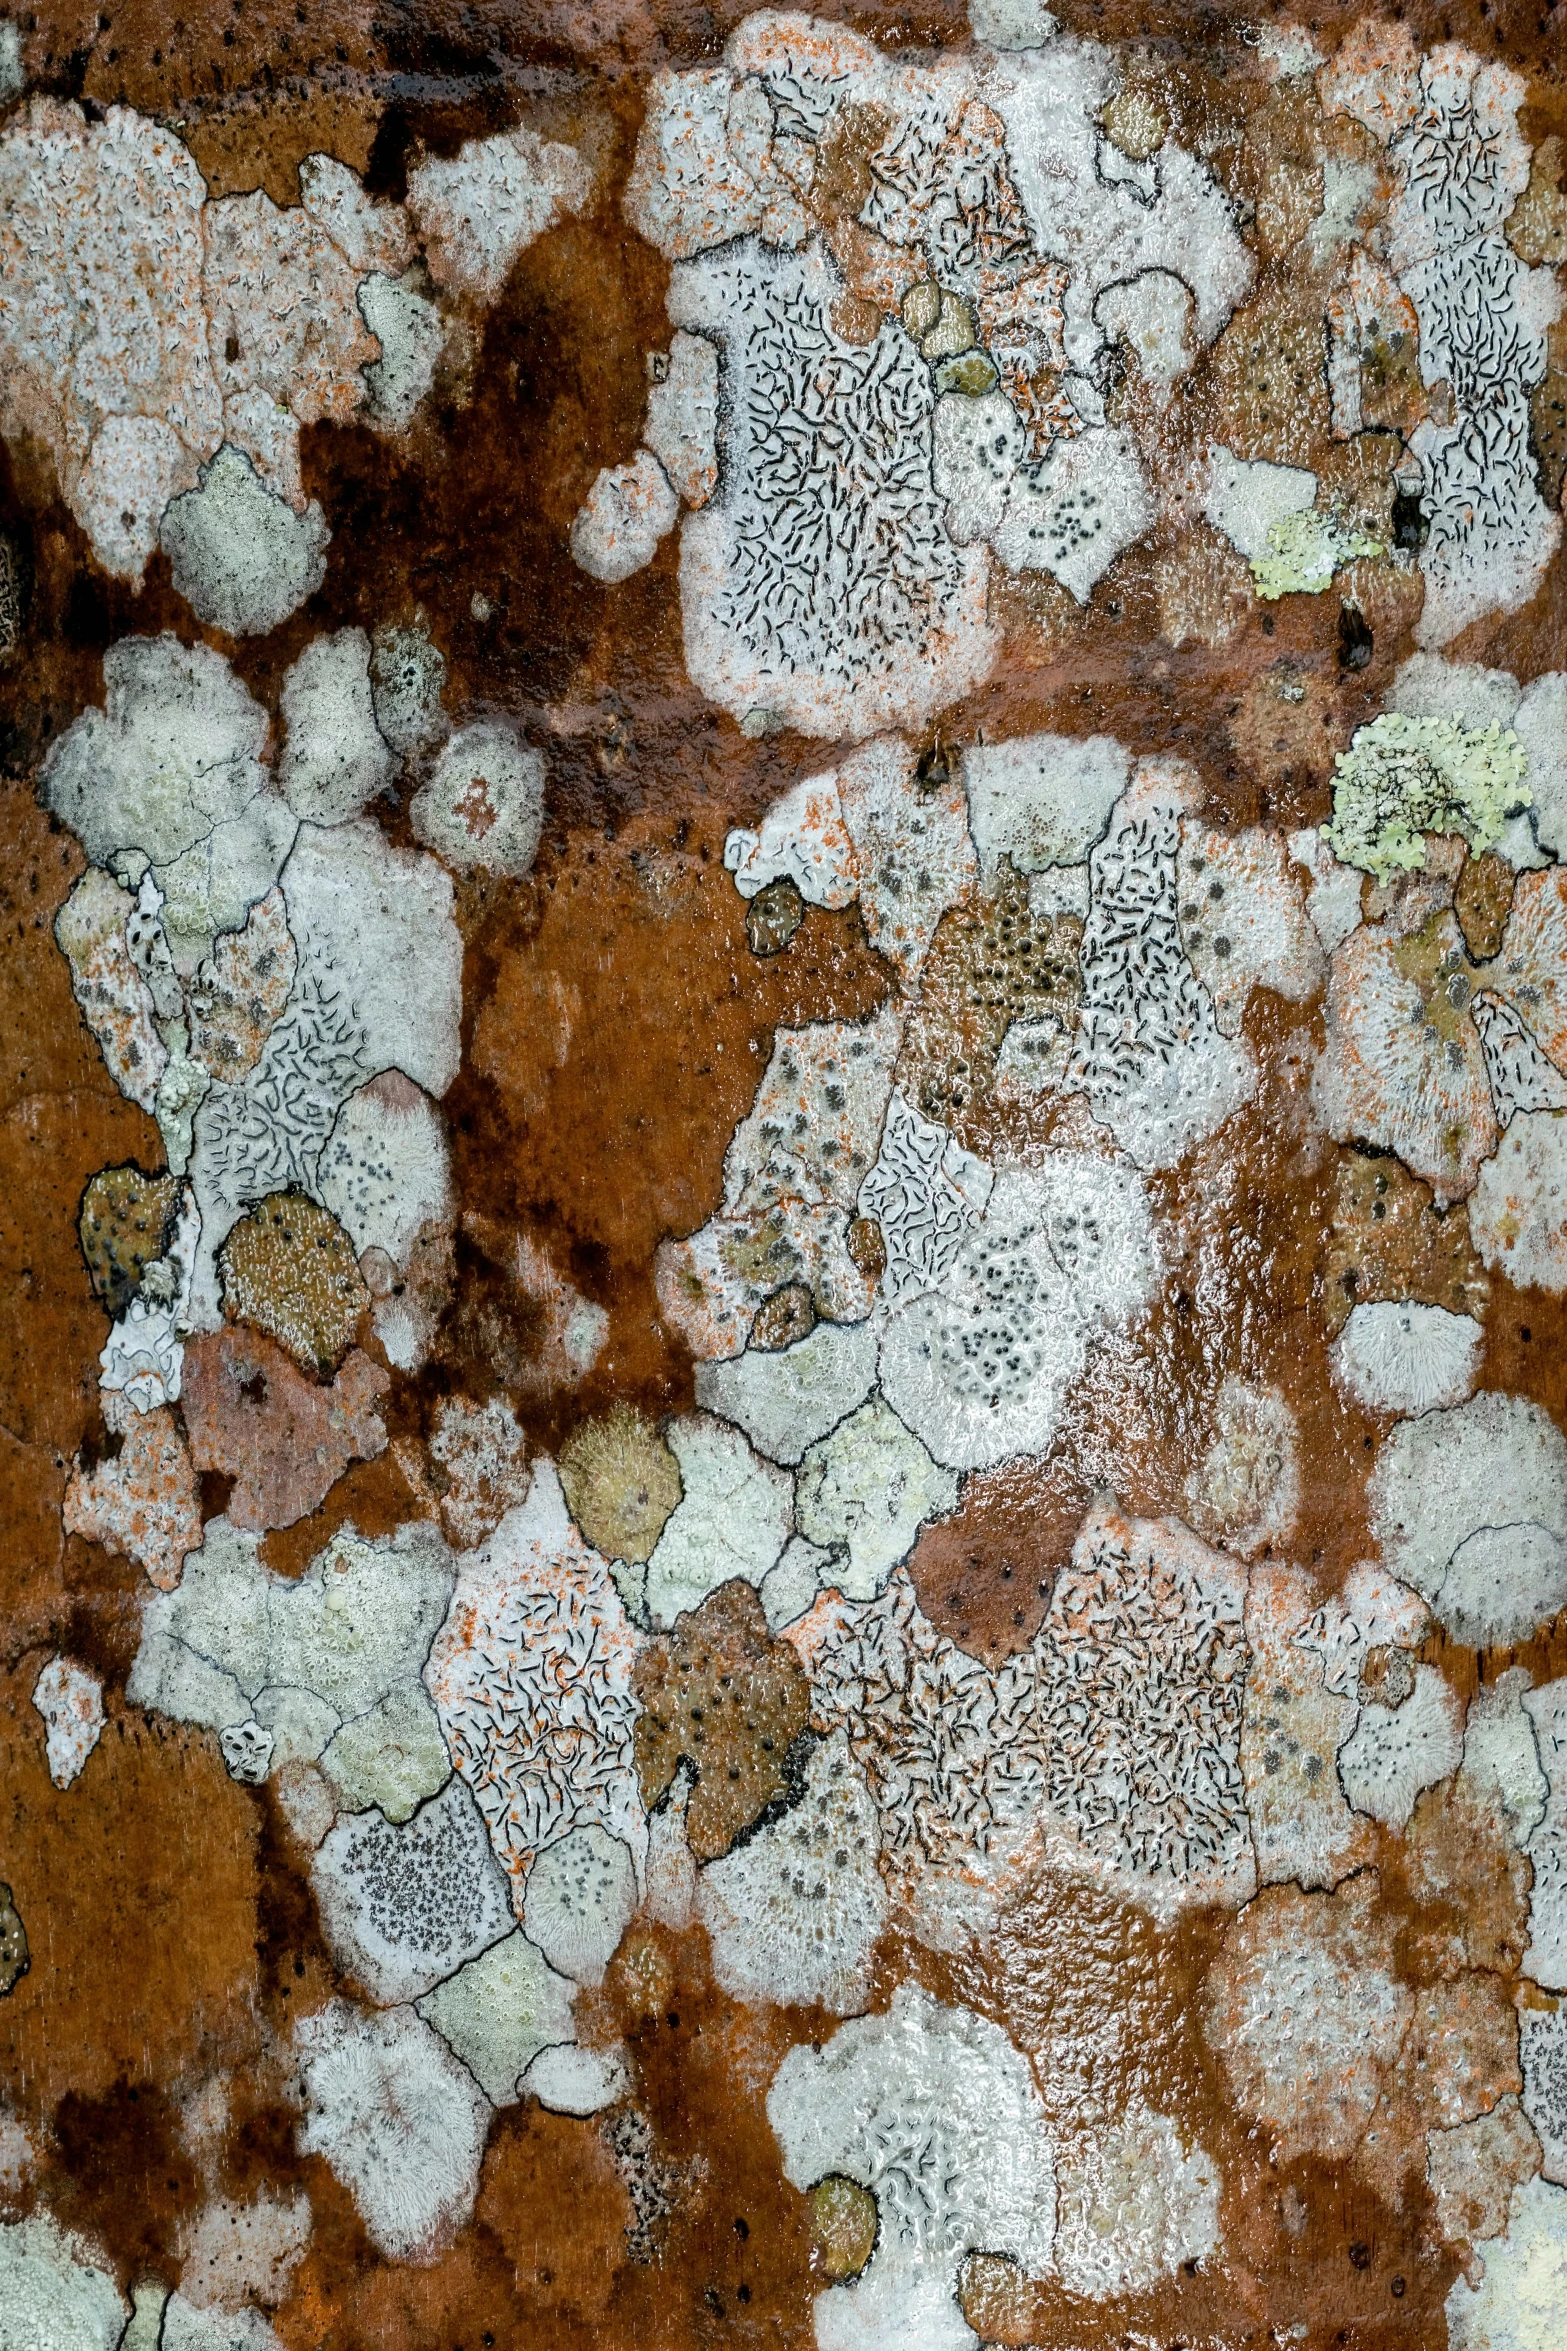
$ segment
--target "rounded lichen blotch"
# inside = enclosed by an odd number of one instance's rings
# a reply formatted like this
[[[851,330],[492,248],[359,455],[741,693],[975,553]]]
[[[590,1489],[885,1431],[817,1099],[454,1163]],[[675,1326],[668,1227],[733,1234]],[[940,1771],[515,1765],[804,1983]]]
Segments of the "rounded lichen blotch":
[[[748,904],[745,919],[748,942],[753,953],[763,959],[779,953],[788,946],[804,919],[804,901],[796,884],[787,877],[780,877],[766,885]]]
[[[232,1319],[248,1323],[276,1339],[303,1369],[324,1376],[337,1369],[352,1342],[370,1298],[347,1233],[327,1211],[297,1192],[270,1194],[233,1228],[219,1258],[225,1313]]]
[[[1478,962],[1489,961],[1499,952],[1513,901],[1516,883],[1515,871],[1505,858],[1490,851],[1466,861],[1455,890],[1454,907],[1469,954]]]
[[[634,1868],[628,1848],[597,1823],[589,1823],[550,1846],[535,1860],[527,1879],[523,1910],[524,1931],[555,1969],[579,1984],[597,1987],[638,1905]]]
[[[1483,1322],[1489,1302],[1490,1280],[1472,1239],[1467,1211],[1461,1201],[1443,1212],[1436,1208],[1430,1186],[1409,1173],[1392,1154],[1351,1147],[1340,1150],[1333,1171],[1333,1197],[1319,1269],[1321,1306],[1329,1337],[1336,1337],[1356,1304],[1387,1300],[1423,1303]]]
[[[651,1809],[670,1787],[683,1756],[698,1773],[686,1814],[690,1848],[700,1861],[716,1859],[786,1790],[789,1751],[809,1722],[810,1686],[792,1647],[771,1638],[757,1593],[737,1578],[719,1588],[696,1610],[678,1617],[671,1631],[645,1643],[638,1657],[633,1681],[642,1710],[634,1730],[636,1763],[644,1802]]]
[[[562,1449],[557,1469],[571,1516],[589,1544],[606,1557],[641,1564],[650,1558],[665,1524],[683,1496],[678,1462],[655,1428],[633,1408],[619,1402],[603,1417],[582,1423]]]
[[[987,2343],[1007,2345],[1028,2343],[1033,2338],[1031,2324],[1037,2292],[1016,2260],[1007,2255],[976,2253],[968,2256],[960,2277],[958,2306],[974,2331]]]
[[[845,1234],[845,1246],[851,1260],[868,1281],[879,1282],[886,1270],[887,1258],[886,1244],[879,1222],[872,1217],[860,1216],[851,1221]]]
[[[880,2221],[875,2197],[858,2183],[840,2175],[828,2175],[810,2192],[812,2248],[823,2273],[835,2283],[845,2283],[861,2275],[872,2257]]]
[[[765,1352],[779,1352],[807,1338],[816,1325],[816,1311],[808,1286],[798,1281],[783,1286],[764,1301],[753,1320],[749,1343],[752,1348]]]
[[[119,1317],[139,1287],[147,1267],[162,1257],[172,1236],[178,1186],[173,1174],[149,1175],[132,1162],[102,1170],[90,1180],[83,1195],[78,1225],[81,1247],[95,1291],[112,1317]]]
[[[9,1885],[0,1883],[0,1997],[7,1996],[30,1967],[30,1951],[25,1927],[14,1901]]]
[[[1322,828],[1322,837],[1341,861],[1368,871],[1384,886],[1394,872],[1419,870],[1426,862],[1425,835],[1460,833],[1477,857],[1494,848],[1510,818],[1531,803],[1525,751],[1516,734],[1498,724],[1471,731],[1455,719],[1417,717],[1389,710],[1356,731],[1349,750],[1336,757],[1333,822]]]

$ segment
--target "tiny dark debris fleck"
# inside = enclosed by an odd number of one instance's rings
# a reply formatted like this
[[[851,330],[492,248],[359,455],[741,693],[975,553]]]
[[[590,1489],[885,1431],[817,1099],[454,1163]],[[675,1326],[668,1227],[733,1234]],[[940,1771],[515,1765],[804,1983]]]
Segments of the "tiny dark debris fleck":
[[[1373,632],[1359,608],[1351,604],[1343,604],[1340,610],[1338,624],[1338,666],[1345,671],[1358,671],[1369,666],[1373,656],[1374,644]]]

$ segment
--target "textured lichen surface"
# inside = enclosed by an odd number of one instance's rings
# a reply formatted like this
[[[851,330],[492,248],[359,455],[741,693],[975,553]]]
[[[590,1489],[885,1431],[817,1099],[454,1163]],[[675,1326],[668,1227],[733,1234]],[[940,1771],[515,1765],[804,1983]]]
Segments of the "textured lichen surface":
[[[1283,13],[1094,0],[845,0],[824,17],[673,0],[186,10],[49,0],[0,24],[0,2344],[91,2351],[709,2351],[729,2341],[803,2351],[1557,2351],[1567,2293],[1567,41],[1533,0]]]

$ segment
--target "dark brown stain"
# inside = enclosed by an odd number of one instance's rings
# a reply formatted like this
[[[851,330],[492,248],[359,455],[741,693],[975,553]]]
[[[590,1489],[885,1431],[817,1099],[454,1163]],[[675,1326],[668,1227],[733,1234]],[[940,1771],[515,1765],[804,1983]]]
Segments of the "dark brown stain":
[[[0,1685],[0,1757],[3,1761],[5,1876],[30,1931],[32,1967],[0,2009],[0,2061],[12,2105],[39,2136],[62,2097],[101,2101],[123,2083],[163,2089],[188,2075],[242,2063],[255,2047],[256,1802],[226,1776],[214,1736],[112,1705],[101,1738],[77,1780],[64,1792],[51,1786],[44,1761],[43,1725],[30,1699],[45,1654],[36,1650]],[[112,2248],[122,2229],[146,2226],[131,2195],[103,2222]]]

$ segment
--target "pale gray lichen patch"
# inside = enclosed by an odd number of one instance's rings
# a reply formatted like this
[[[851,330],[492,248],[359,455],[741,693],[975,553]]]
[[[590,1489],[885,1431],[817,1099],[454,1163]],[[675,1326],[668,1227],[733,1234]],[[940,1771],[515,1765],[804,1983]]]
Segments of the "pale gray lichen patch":
[[[234,636],[265,635],[293,613],[319,588],[326,576],[325,549],[331,536],[318,503],[312,500],[300,514],[265,486],[248,456],[227,442],[203,471],[199,486],[173,499],[164,513],[158,541],[170,560],[174,584],[199,618]]]
[[[1419,1302],[1386,1300],[1357,1304],[1329,1352],[1334,1374],[1349,1395],[1369,1410],[1410,1415],[1463,1402],[1475,1384],[1485,1331],[1473,1318]]]
[[[1013,572],[1046,570],[1083,605],[1107,570],[1153,523],[1157,511],[1129,430],[1098,426],[1052,442],[1046,455],[1018,473],[993,541],[998,558]]]
[[[887,1896],[877,1866],[880,1840],[875,1806],[841,1733],[813,1749],[798,1796],[781,1818],[763,1824],[752,1838],[699,1873],[697,1908],[711,1942],[714,1973],[721,1987],[735,1999],[821,2007],[842,2015],[859,2009],[868,1997],[870,1959],[887,1913]]]
[[[948,1514],[957,1504],[958,1480],[950,1470],[942,1469],[881,1398],[873,1397],[805,1452],[796,1478],[796,1519],[802,1536],[835,1555],[830,1577],[849,1600],[870,1600],[883,1588],[894,1567],[908,1556],[926,1519]]]
[[[1146,1194],[1136,1171],[1081,1154],[1049,1153],[1038,1171],[1009,1170],[996,1180],[983,1215],[963,1237],[940,1276],[903,1299],[886,1321],[879,1360],[882,1390],[895,1412],[936,1458],[952,1468],[971,1469],[1044,1448],[1058,1423],[1069,1387],[1085,1366],[1093,1329],[1134,1321],[1156,1291],[1159,1270]]]
[[[986,552],[953,546],[930,477],[933,394],[927,370],[901,330],[888,323],[865,348],[842,343],[828,317],[843,284],[828,254],[815,244],[798,256],[744,241],[711,256],[677,264],[669,298],[674,323],[710,336],[723,351],[719,488],[682,527],[681,584],[687,666],[700,689],[739,719],[755,706],[775,708],[808,732],[864,736],[880,726],[920,719],[984,676],[994,655],[994,640],[985,615]],[[788,437],[778,441],[773,422],[782,413],[798,421]],[[872,567],[858,553],[874,545],[884,552]]]
[[[1102,1507],[1087,1519],[1033,1644],[994,1673],[940,1634],[920,1610],[905,1568],[896,1571],[878,1600],[819,1627],[812,1654],[813,1714],[821,1725],[843,1725],[879,1804],[884,1851],[898,1876],[1005,1862],[1031,1838],[1043,1841],[1058,1862],[1165,1917],[1190,1901],[1242,1902],[1256,1883],[1241,1767],[1245,1570],[1171,1521],[1137,1522]],[[1144,1726],[1152,1713],[1180,1728],[1157,1754],[1148,1747]]]
[[[1539,2139],[1543,2157],[1543,2177],[1559,2185],[1567,2185],[1567,2008],[1559,2003],[1549,2011],[1528,2007],[1520,2010],[1520,2062],[1523,2079],[1522,2105]]]
[[[671,1423],[666,1438],[678,1462],[683,1496],[667,1520],[647,1563],[647,1611],[656,1625],[666,1627],[734,1576],[758,1586],[779,1557],[793,1529],[793,1485],[786,1472],[758,1456],[738,1429],[702,1413]]]
[[[590,197],[591,174],[576,150],[559,142],[543,140],[526,125],[483,139],[469,139],[452,158],[428,155],[415,162],[407,174],[408,208],[423,235],[431,274],[441,288],[485,304],[498,300],[512,266],[531,242],[565,216],[582,210]]]
[[[482,1817],[465,1783],[453,1777],[444,1790],[402,1824],[394,1826],[376,1809],[339,1820],[312,1860],[312,1881],[326,1934],[343,1966],[381,2006],[417,1998],[513,1928],[507,1884],[493,1857]]]
[[[580,568],[606,584],[618,584],[646,565],[679,516],[679,500],[661,464],[649,450],[639,449],[629,464],[601,470],[571,527],[570,542],[572,557]]]
[[[449,728],[441,703],[446,674],[445,658],[421,625],[382,627],[375,632],[370,671],[374,721],[393,750],[406,757],[432,749],[442,741]]]
[[[450,1158],[445,1122],[428,1095],[396,1069],[388,1069],[349,1096],[338,1113],[320,1156],[316,1181],[317,1196],[347,1231],[359,1256],[379,1249],[399,1268],[406,1268],[420,1233],[429,1225],[445,1225],[453,1215]]]
[[[1286,1540],[1293,1530],[1300,1499],[1299,1435],[1293,1414],[1280,1392],[1251,1385],[1231,1375],[1223,1381],[1215,1404],[1213,1443],[1186,1479],[1185,1503],[1192,1524],[1205,1538],[1248,1560]]]
[[[1372,1521],[1389,1568],[1421,1592],[1454,1638],[1481,1648],[1509,1644],[1528,1637],[1567,1602],[1567,1439],[1541,1406],[1518,1397],[1485,1390],[1462,1405],[1399,1424],[1378,1453],[1370,1488]]]
[[[1397,1706],[1364,1702],[1354,1732],[1338,1752],[1339,1778],[1352,1808],[1401,1831],[1407,1827],[1420,1791],[1453,1776],[1463,1754],[1462,1706],[1440,1674],[1424,1663],[1414,1668],[1413,1687]]]
[[[116,2351],[129,2315],[110,2270],[98,2267],[86,2242],[63,2232],[46,2210],[0,2228],[0,2341],[16,2351]]]
[[[490,2112],[486,2099],[437,2033],[408,2007],[369,2014],[338,2001],[296,2024],[294,2042],[300,2061],[306,2113],[296,2137],[301,2154],[322,2156],[354,2197],[373,2245],[391,2260],[431,2259],[463,2224],[472,2210]]]
[[[1141,1167],[1168,1167],[1224,1123],[1256,1089],[1256,1063],[1244,1038],[1224,1035],[1210,994],[1195,972],[1180,929],[1182,814],[1193,780],[1178,762],[1142,761],[1106,835],[1090,853],[1091,901],[1081,945],[1082,1006],[1066,1087],[1084,1092],[1094,1116]]]
[[[799,2047],[786,2056],[768,2094],[768,2115],[782,2150],[785,2176],[802,2190],[831,2175],[852,2179],[875,2196],[880,2227],[870,2263],[854,2286],[831,2286],[817,2301],[818,2329],[831,2340],[841,2301],[852,2294],[855,2327],[874,2328],[885,2341],[966,2341],[947,2320],[963,2255],[979,2248],[1011,2255],[1031,2275],[1042,2276],[1049,2266],[1056,2225],[1056,2167],[1044,2109],[1025,2059],[998,2025],[963,2008],[943,2006],[907,1982],[898,1986],[889,2013],[844,2024],[823,2048]]]
[[[746,1345],[757,1310],[782,1286],[798,1280],[809,1288],[816,1311],[826,1319],[858,1322],[870,1312],[876,1286],[848,1246],[861,1185],[874,1160],[902,1025],[901,1009],[893,1005],[866,1024],[826,1022],[799,1029],[780,1029],[750,1113],[738,1124],[725,1156],[723,1196],[717,1216],[687,1240],[661,1243],[655,1264],[661,1307],[700,1359],[737,1356]]]
[[[422,1700],[417,1679],[451,1592],[451,1573],[438,1534],[417,1522],[372,1545],[344,1528],[297,1581],[274,1576],[261,1565],[259,1540],[218,1519],[208,1522],[202,1549],[189,1557],[179,1589],[150,1600],[143,1613],[141,1642],[127,1688],[133,1703],[223,1732],[253,1720],[273,1737],[267,1768],[319,1757],[342,1725],[361,1726],[337,1753],[373,1777],[397,1809],[407,1783],[388,1747],[400,1715]],[[356,1781],[346,1799],[379,1800]]]
[[[1480,1033],[1470,1010],[1475,979],[1455,916],[1439,906],[1413,935],[1402,934],[1393,923],[1364,923],[1350,934],[1333,958],[1328,985],[1326,1046],[1312,1077],[1312,1100],[1318,1119],[1336,1140],[1369,1143],[1393,1150],[1411,1173],[1431,1183],[1439,1208],[1471,1192],[1481,1166],[1496,1148],[1497,1124]]]
[[[717,483],[718,353],[713,343],[705,337],[676,332],[666,358],[653,365],[643,438],[681,499],[692,508],[704,504]]]
[[[517,2101],[521,2077],[542,2049],[574,2041],[576,2032],[570,2005],[572,1986],[567,1978],[557,1975],[525,1933],[515,1930],[466,1964],[416,2003],[420,2015],[433,2026],[470,2071],[489,2100],[497,2107]]]
[[[129,946],[126,929],[135,912],[136,900],[99,868],[91,865],[78,880],[55,919],[54,938],[70,964],[72,992],[120,1094],[147,1110],[154,1109],[169,1053],[158,1030],[156,1002]]]
[[[1537,1983],[1555,1992],[1567,1992],[1567,1679],[1558,1679],[1539,1689],[1524,1693],[1522,1703],[1534,1730],[1538,1758],[1548,1786],[1544,1812],[1529,1836],[1529,1856],[1534,1870],[1529,1913],[1530,1943],[1523,1957],[1523,1971]]]
[[[367,328],[380,345],[380,357],[363,368],[372,419],[393,432],[408,428],[433,381],[446,342],[446,330],[436,306],[412,284],[379,272],[363,277],[357,289],[358,306]]]
[[[46,1663],[33,1686],[32,1703],[46,1725],[46,1754],[50,1778],[57,1789],[68,1789],[79,1775],[100,1738],[105,1720],[101,1684],[91,1672],[58,1654]]]
[[[261,759],[268,719],[219,654],[200,644],[188,648],[166,635],[122,639],[105,654],[105,706],[84,711],[49,752],[42,771],[41,790],[47,805],[77,834],[95,866],[125,865],[127,877],[138,882],[149,868],[163,896],[159,908],[175,967],[187,975],[206,953],[215,932],[240,928],[248,911],[275,883],[298,830],[294,814],[270,790]]]
[[[571,1523],[553,1466],[538,1462],[526,1502],[508,1513],[483,1548],[464,1557],[449,1614],[432,1648],[424,1676],[454,1765],[474,1791],[519,1911],[527,1873],[536,1855],[580,1825],[600,1824],[627,1845],[640,1863],[647,1835],[631,1742],[637,1707],[631,1684],[636,1639],[606,1562],[586,1546]]]
[[[1484,2272],[1475,2286],[1460,2275],[1450,2289],[1445,2308],[1452,2351],[1543,2351],[1557,2323],[1567,2291],[1567,2190],[1533,2179],[1515,2189],[1508,2209],[1506,2234],[1481,2241],[1475,2248]]]
[[[1377,1875],[1367,1870],[1330,1895],[1277,1886],[1261,1894],[1230,1927],[1202,1992],[1203,2029],[1238,2107],[1270,2136],[1274,2160],[1283,2164],[1308,2151],[1330,2161],[1344,2161],[1360,2143],[1415,2012],[1414,1996],[1395,1976],[1392,1931],[1375,1913]]]
[[[416,837],[458,872],[481,868],[517,879],[531,870],[542,828],[544,800],[544,760],[538,751],[524,744],[510,725],[492,719],[459,730],[444,744],[429,778],[413,800],[410,813]]]
[[[1127,787],[1132,757],[1113,737],[1098,734],[1080,738],[1041,734],[967,747],[962,760],[970,823],[984,873],[991,876],[1004,855],[1021,874],[1080,864],[1105,832],[1114,804]]]
[[[582,2117],[601,2112],[624,2098],[629,2087],[628,2069],[619,2051],[583,2048],[574,2045],[554,2044],[541,2050],[531,2061],[520,2083],[521,2090],[551,2112]]]
[[[1496,1153],[1480,1170],[1469,1213],[1475,1243],[1488,1266],[1503,1271],[1515,1286],[1559,1293],[1567,1288],[1567,1119],[1559,1108],[1519,1108],[1499,1141]],[[1567,1085],[1552,1068],[1550,1094],[1567,1096]]]
[[[194,477],[194,461],[211,454],[221,434],[221,398],[211,367],[202,294],[204,184],[190,154],[172,133],[122,107],[91,125],[77,106],[36,98],[7,125],[0,146],[5,280],[8,287],[0,418],[7,435],[30,430],[51,449],[65,494],[115,572],[139,584],[168,494]]]
[[[1058,2162],[1058,2228],[1053,2258],[1066,2290],[1098,2301],[1146,2291],[1213,2255],[1219,2245],[1219,2167],[1200,2144],[1193,2144],[1167,2115],[1136,2106],[1072,2158]]]
[[[1329,1688],[1324,1656],[1310,1638],[1318,1591],[1305,1570],[1263,1560],[1251,1570],[1245,1607],[1247,1658],[1241,1757],[1250,1827],[1262,1885],[1296,1880],[1303,1888],[1331,1887],[1370,1857],[1372,1833],[1368,1822],[1354,1819],[1334,1768],[1335,1756],[1357,1721],[1356,1681]]]
[[[736,1358],[696,1366],[696,1399],[705,1410],[737,1425],[768,1460],[793,1466],[808,1448],[863,1402],[876,1377],[876,1337],[871,1325],[819,1322],[798,1342],[772,1351],[752,1346]]]
[[[342,1809],[359,1813],[375,1807],[396,1827],[406,1823],[425,1800],[442,1790],[452,1774],[435,1713],[421,1685],[408,1682],[397,1684],[365,1712],[342,1724],[320,1755],[320,1768]]]
[[[525,1884],[522,1917],[525,1934],[559,1973],[582,1985],[596,1986],[601,1980],[637,1907],[637,1883],[632,1857],[625,1845],[592,1822],[550,1845],[535,1861]]]
[[[278,785],[299,818],[321,824],[334,824],[355,816],[380,793],[390,779],[394,760],[377,727],[370,685],[370,644],[362,629],[346,629],[311,641],[284,677],[280,699],[286,739],[278,762]]]
[[[1503,236],[1504,225],[1529,178],[1530,148],[1516,121],[1528,85],[1512,68],[1449,42],[1421,57],[1405,25],[1379,45],[1381,28],[1369,23],[1355,31],[1317,77],[1324,109],[1352,113],[1385,151],[1395,184],[1381,236],[1385,259],[1418,319],[1420,375],[1426,384],[1447,383],[1451,401],[1444,417],[1429,412],[1410,433],[1410,448],[1422,471],[1421,501],[1428,532],[1419,558],[1427,592],[1415,635],[1422,646],[1439,647],[1487,612],[1516,610],[1532,596],[1560,539],[1560,523],[1541,497],[1531,439],[1529,398],[1548,365],[1547,331],[1561,304],[1553,272],[1527,267]]]
[[[302,209],[325,230],[355,272],[382,271],[396,274],[410,265],[415,245],[407,215],[400,205],[369,199],[359,178],[345,165],[329,154],[318,152],[303,157],[298,174]]]
[[[993,1168],[960,1145],[945,1127],[921,1116],[895,1087],[889,1098],[876,1160],[860,1188],[856,1203],[862,1216],[874,1220],[880,1234],[884,1261],[880,1295],[890,1303],[940,1287],[989,1206],[995,1180]]]

